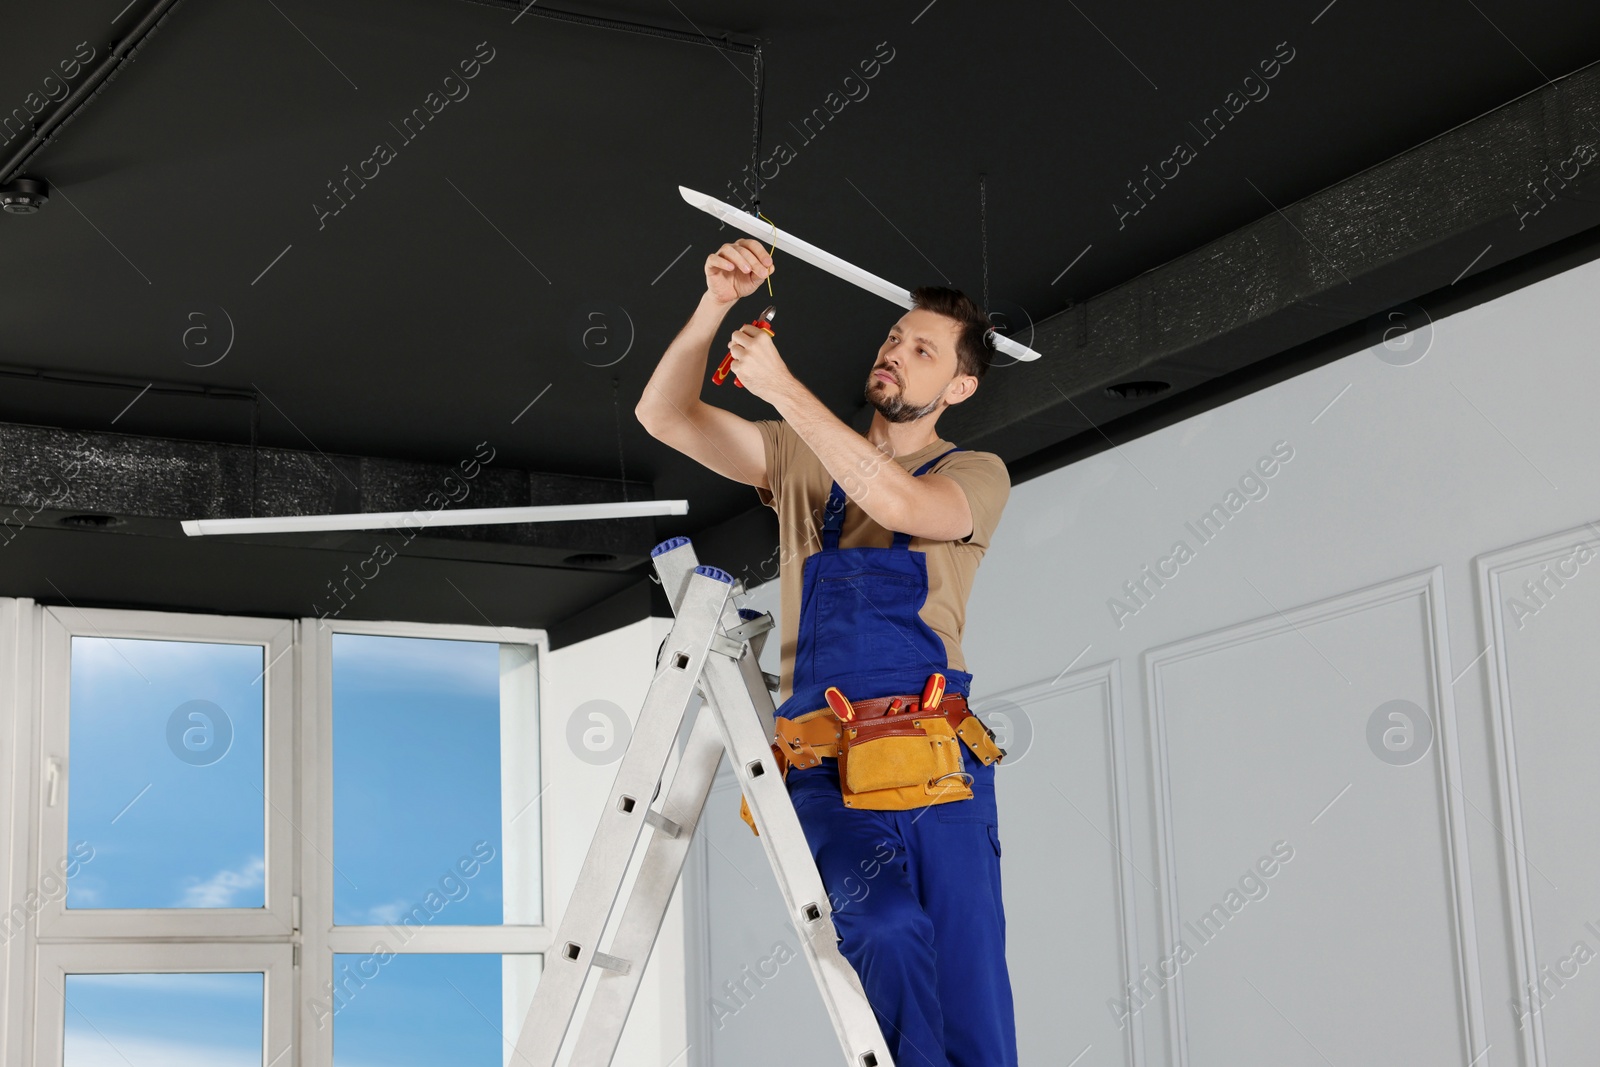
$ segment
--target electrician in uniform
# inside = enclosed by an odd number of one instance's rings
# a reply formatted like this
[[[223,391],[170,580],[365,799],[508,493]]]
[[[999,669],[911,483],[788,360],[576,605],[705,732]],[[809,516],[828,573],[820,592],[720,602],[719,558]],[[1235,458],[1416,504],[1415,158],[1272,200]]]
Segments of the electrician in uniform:
[[[731,372],[748,392],[772,405],[783,418],[752,422],[700,400],[700,376],[726,312],[770,277],[774,261],[759,241],[744,238],[722,246],[705,260],[706,293],[648,382],[635,413],[653,436],[731,479],[750,485],[779,514],[782,678],[772,747],[830,899],[841,952],[857,972],[897,1067],[1017,1067],[1014,1009],[1007,965],[994,773],[1004,753],[967,705],[971,679],[960,653],[966,598],[1009,493],[1009,474],[998,455],[960,449],[935,435],[934,425],[943,408],[971,397],[989,363],[989,317],[953,288],[925,287],[913,291],[915,306],[890,327],[868,374],[864,398],[876,410],[865,436],[838,419],[788,370],[770,333],[746,324],[730,336]]]

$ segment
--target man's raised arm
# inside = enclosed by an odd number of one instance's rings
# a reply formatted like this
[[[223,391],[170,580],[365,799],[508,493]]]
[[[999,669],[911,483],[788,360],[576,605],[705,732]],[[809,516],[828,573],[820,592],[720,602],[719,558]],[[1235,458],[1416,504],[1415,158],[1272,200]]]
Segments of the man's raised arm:
[[[750,237],[723,246],[705,260],[707,287],[693,314],[665,352],[635,408],[636,417],[653,437],[689,456],[706,467],[733,480],[758,487],[767,486],[765,451],[761,434],[753,422],[702,401],[700,395],[716,336],[728,310],[741,298],[754,292],[771,272],[772,262],[765,249]]]

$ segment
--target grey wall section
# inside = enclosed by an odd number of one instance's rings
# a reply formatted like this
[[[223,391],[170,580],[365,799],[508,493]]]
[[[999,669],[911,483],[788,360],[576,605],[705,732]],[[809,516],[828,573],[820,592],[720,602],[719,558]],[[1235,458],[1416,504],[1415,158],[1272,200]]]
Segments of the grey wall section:
[[[1600,469],[1593,339],[1600,331],[1600,265],[1588,264],[1437,322],[1386,347],[1361,352],[1016,487],[973,590],[963,644],[975,677],[975,705],[1013,750],[998,777],[1011,962],[1023,1064],[1290,1064],[1545,1065],[1586,1062],[1600,1039],[1600,864],[1591,845],[1600,807],[1594,698],[1600,679]],[[787,935],[758,844],[738,817],[736,788],[712,795],[700,883],[703,1064],[827,1062],[827,1033],[773,1042],[821,1013],[808,976],[791,963],[720,1021],[711,1002]],[[770,585],[752,592],[752,605],[776,609]]]

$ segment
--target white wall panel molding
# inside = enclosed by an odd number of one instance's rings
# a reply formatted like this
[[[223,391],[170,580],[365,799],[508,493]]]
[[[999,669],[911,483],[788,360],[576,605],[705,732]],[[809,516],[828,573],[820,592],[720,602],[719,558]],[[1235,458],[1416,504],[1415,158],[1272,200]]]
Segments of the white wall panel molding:
[[[1075,693],[1093,691],[1099,696],[1100,725],[1104,732],[1103,766],[1107,769],[1105,818],[1107,830],[1096,829],[1113,849],[1116,858],[1112,865],[1117,903],[1119,989],[1133,981],[1139,958],[1137,904],[1128,783],[1127,748],[1124,726],[1120,661],[1112,660],[1048,679],[1043,679],[991,694],[975,695],[971,707],[982,719],[991,709],[1010,704],[1029,714],[1050,702]],[[1132,1067],[1142,1067],[1146,1062],[1142,1025],[1128,1025],[1123,1034],[1122,1061]],[[1003,760],[1001,767],[1008,775],[1023,773],[1014,768],[1006,769]],[[1064,1050],[1068,1059],[1080,1052],[1076,1048]],[[997,781],[997,789],[1004,789],[1004,773]],[[1002,743],[1015,746],[1015,739],[1002,739]],[[1043,759],[1043,753],[1033,756],[1037,760]]]
[[[1396,1062],[1419,1062],[1422,1047],[1444,1062],[1488,1063],[1475,927],[1441,567],[1436,567],[1150,649],[1143,654],[1152,760],[1164,954],[1173,955],[1185,933],[1184,906],[1201,902],[1218,887],[1218,870],[1187,885],[1180,861],[1261,849],[1250,835],[1294,825],[1304,847],[1295,896],[1255,920],[1261,944],[1243,954],[1257,975],[1253,991],[1221,981],[1230,949],[1210,950],[1204,1011],[1208,1038],[1220,1033],[1219,1006],[1233,997],[1255,1006],[1304,1050],[1309,1039],[1281,1004],[1306,987],[1307,944],[1337,920],[1368,933],[1367,944],[1340,946],[1341,964],[1359,970],[1363,956],[1381,960],[1383,933],[1362,925],[1369,914],[1400,923],[1360,895],[1383,891],[1388,912],[1422,916],[1408,952],[1425,961],[1431,936],[1440,966],[1416,972],[1427,982],[1438,982],[1448,961],[1454,988],[1430,993],[1440,1017],[1409,1028],[1396,1016],[1372,1022],[1396,1035],[1386,1052]],[[1427,779],[1370,751],[1371,725],[1390,698],[1410,695],[1433,721],[1430,746],[1411,761],[1431,774]],[[1188,964],[1175,967],[1165,999],[1172,1061],[1188,1067],[1192,1033],[1186,998]],[[1369,973],[1365,983],[1395,985],[1393,1003],[1417,1002],[1419,987],[1398,969]],[[1443,1025],[1442,1012],[1457,1029],[1464,1055],[1420,1043],[1430,1024]],[[1444,867],[1437,905],[1383,884],[1425,886]],[[1314,864],[1341,849],[1360,864],[1318,870]],[[1416,823],[1421,804],[1431,804],[1437,835]],[[1194,830],[1208,812],[1218,814],[1202,839]],[[1300,986],[1270,984],[1273,967]],[[1417,1040],[1419,1058],[1407,1059],[1404,1042]],[[1325,990],[1306,1004],[1339,1001]],[[1261,1054],[1234,1046],[1234,1060]],[[1438,841],[1435,857],[1417,850]],[[1331,811],[1338,813],[1319,830],[1315,824]],[[1241,1042],[1248,1027],[1233,1018]],[[1340,999],[1339,1014],[1356,1010]],[[1282,925],[1276,940],[1263,933]]]
[[[1600,522],[1593,522],[1483,554],[1475,560],[1488,704],[1494,729],[1500,814],[1505,837],[1502,859],[1509,890],[1508,909],[1518,996],[1528,1013],[1518,1024],[1524,1062],[1535,1067],[1551,1064],[1540,987],[1542,963],[1535,936],[1537,913],[1524,813],[1523,775],[1539,768],[1519,762],[1517,747],[1517,676],[1513,673],[1510,647],[1520,639],[1536,638],[1539,624],[1550,630],[1575,624],[1571,616],[1546,613],[1546,609],[1574,599],[1568,585],[1583,581],[1583,574],[1600,574]],[[1562,635],[1592,646],[1595,632]],[[1521,573],[1535,568],[1538,573],[1524,577]],[[1600,576],[1589,580],[1600,585]]]

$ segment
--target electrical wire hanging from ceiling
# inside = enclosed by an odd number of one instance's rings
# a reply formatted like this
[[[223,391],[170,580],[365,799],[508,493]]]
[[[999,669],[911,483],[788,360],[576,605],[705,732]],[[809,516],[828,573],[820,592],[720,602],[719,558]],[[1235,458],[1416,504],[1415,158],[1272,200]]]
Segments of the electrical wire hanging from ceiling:
[[[989,314],[990,309],[989,298],[989,271],[988,266],[987,243],[986,202],[986,174],[980,174],[980,221],[981,243],[982,273],[982,307],[985,314]]]
[[[762,52],[759,45],[755,48],[752,58],[755,77],[754,82],[752,160],[751,168],[754,185],[753,213],[759,217],[761,212],[760,189],[759,157],[763,131],[764,91],[764,65]]]

